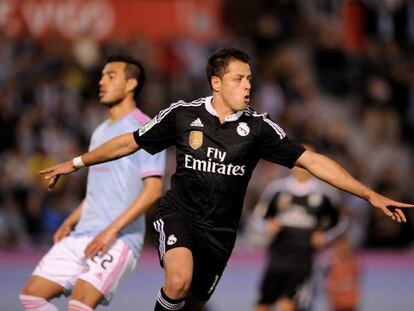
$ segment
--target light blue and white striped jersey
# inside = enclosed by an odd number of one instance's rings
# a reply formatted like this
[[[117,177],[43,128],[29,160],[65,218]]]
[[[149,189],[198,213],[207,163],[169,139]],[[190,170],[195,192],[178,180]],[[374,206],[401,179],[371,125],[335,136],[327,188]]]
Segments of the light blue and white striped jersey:
[[[135,153],[117,160],[89,167],[86,195],[80,219],[72,235],[78,236],[83,235],[96,235],[104,229],[126,210],[143,189],[143,178],[151,176],[164,176],[165,162],[165,152],[161,152],[152,156],[143,149]],[[149,117],[142,113],[139,109],[136,109],[119,121],[106,120],[96,128],[91,139],[89,150],[94,149],[105,142],[119,135],[134,131],[149,121]],[[120,235],[137,257],[140,253],[144,239],[145,227],[145,220],[143,215],[122,231]]]

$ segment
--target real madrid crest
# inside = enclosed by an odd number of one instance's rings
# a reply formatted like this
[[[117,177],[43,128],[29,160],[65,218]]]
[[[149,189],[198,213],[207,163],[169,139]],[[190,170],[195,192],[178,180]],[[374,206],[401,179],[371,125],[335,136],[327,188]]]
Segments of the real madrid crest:
[[[249,126],[244,122],[240,122],[237,128],[237,133],[241,136],[247,136],[249,134],[250,130]]]
[[[194,150],[196,150],[202,146],[203,140],[203,132],[201,131],[191,131],[189,135],[189,143],[190,147]]]

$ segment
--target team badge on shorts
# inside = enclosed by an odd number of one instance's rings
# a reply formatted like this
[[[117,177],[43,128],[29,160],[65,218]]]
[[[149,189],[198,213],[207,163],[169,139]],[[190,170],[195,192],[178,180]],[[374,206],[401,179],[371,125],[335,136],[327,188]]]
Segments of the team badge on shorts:
[[[246,136],[250,133],[250,129],[246,122],[240,122],[237,128],[237,133],[241,136]]]
[[[203,132],[201,131],[191,131],[189,135],[189,143],[190,147],[194,150],[196,150],[202,146],[203,140]]]
[[[168,237],[167,241],[167,245],[172,245],[176,243],[177,241],[177,239],[174,234],[172,234]]]

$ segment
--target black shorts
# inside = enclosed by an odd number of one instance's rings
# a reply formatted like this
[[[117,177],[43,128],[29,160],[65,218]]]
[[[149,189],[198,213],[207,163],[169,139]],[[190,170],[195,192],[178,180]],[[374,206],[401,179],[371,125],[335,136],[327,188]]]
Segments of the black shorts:
[[[169,215],[158,219],[153,223],[155,229],[157,233],[158,247],[158,252],[161,266],[163,266],[163,256],[168,250],[180,247],[184,247],[188,249],[192,252],[193,260],[193,272],[192,281],[190,289],[193,295],[200,301],[207,301],[211,297],[222,274],[226,266],[230,254],[224,259],[216,254],[209,245],[208,241],[197,228],[182,218],[181,217]]]
[[[260,288],[260,295],[257,304],[265,304],[270,305],[276,302],[280,298],[288,298],[293,299],[297,304],[302,296],[308,290],[310,275],[310,271],[299,270],[283,271],[279,271],[267,270],[263,277]]]

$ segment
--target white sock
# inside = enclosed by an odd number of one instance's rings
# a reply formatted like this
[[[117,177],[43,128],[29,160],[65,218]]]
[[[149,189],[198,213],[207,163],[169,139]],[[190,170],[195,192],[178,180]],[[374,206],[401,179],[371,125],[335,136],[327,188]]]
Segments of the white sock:
[[[70,300],[69,303],[69,307],[68,311],[94,311],[92,310],[94,309],[87,305],[82,303],[82,302],[75,300]]]
[[[50,303],[45,299],[41,297],[38,297],[29,295],[25,295],[21,294],[19,297],[24,310],[29,311],[59,311],[57,307],[54,305]]]

